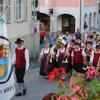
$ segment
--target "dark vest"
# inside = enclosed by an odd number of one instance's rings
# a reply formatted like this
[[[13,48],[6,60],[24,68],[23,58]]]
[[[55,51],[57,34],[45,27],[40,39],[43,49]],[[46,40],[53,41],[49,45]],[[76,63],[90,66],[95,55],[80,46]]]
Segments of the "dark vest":
[[[16,67],[17,68],[25,68],[26,66],[25,53],[26,48],[24,48],[20,50],[16,48],[15,50],[16,58],[16,65],[15,63]]]
[[[79,64],[83,62],[82,50],[78,51],[73,50],[75,51],[73,53],[74,55],[73,60],[73,64],[78,64],[79,62]]]
[[[97,67],[98,61],[100,57],[100,53],[94,53],[93,65],[96,67]]]

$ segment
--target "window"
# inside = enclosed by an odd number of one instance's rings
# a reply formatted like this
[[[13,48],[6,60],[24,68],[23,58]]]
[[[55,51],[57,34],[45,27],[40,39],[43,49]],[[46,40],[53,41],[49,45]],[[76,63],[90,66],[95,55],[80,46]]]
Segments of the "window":
[[[100,15],[100,2],[98,5],[98,11]]]
[[[93,27],[92,26],[92,14],[90,12],[89,19],[89,28]]]
[[[33,5],[36,7],[38,7],[38,0],[33,0]]]
[[[15,0],[15,21],[25,21],[27,18],[27,0]]]
[[[93,28],[96,28],[96,13],[95,11],[93,18]]]
[[[6,17],[7,23],[11,23],[11,0],[7,0],[6,2],[6,6],[7,4],[8,6],[6,13]]]
[[[0,0],[0,12],[2,12],[3,8],[3,0]]]
[[[84,29],[87,29],[88,28],[87,21],[87,17],[88,19],[87,14],[85,14],[84,17]]]

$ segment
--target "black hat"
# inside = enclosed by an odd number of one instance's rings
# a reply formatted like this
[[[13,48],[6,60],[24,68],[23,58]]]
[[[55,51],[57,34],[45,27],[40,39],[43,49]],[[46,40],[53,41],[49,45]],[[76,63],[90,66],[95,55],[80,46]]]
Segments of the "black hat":
[[[88,44],[92,45],[93,44],[92,41],[88,41],[87,43],[86,41],[86,46]]]
[[[77,42],[75,42],[75,45],[77,45],[81,46],[81,43]]]
[[[100,45],[98,44],[97,43],[96,48],[100,49]]]
[[[81,46],[81,40],[77,40],[76,42],[75,40],[75,45],[77,45]]]
[[[24,42],[25,41],[20,38],[16,38],[18,39],[15,41],[16,44],[20,44]]]
[[[71,40],[71,42],[75,43],[75,40]]]

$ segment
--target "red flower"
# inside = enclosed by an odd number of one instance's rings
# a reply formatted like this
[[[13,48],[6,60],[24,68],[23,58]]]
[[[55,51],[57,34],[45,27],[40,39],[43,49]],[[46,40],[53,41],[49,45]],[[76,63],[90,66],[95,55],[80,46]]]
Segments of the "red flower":
[[[49,81],[53,81],[55,78],[59,78],[60,80],[61,76],[66,76],[66,72],[64,68],[62,67],[57,69],[56,67],[52,72],[49,72],[48,77],[49,77]]]

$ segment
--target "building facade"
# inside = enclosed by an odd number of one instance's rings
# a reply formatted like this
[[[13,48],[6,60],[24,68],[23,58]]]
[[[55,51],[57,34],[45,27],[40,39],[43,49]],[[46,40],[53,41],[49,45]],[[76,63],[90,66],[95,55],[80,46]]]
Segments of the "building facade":
[[[97,19],[98,25],[98,30],[100,33],[100,0],[98,0],[98,21]]]
[[[37,40],[34,40],[34,32],[33,34],[32,25],[32,0],[0,0],[0,10],[1,12],[6,8],[5,12],[4,11],[3,18],[4,16],[7,22],[7,27],[9,39],[11,40],[12,46],[11,44],[12,50],[13,51],[15,46],[14,42],[16,39],[16,38],[20,37],[24,39],[25,41],[25,46],[29,49],[30,53],[30,57],[33,57],[36,52],[35,53],[34,48],[38,47],[37,48],[37,52],[39,50],[38,39],[36,43],[38,44],[33,44],[35,43],[33,42]],[[8,6],[7,9],[6,6],[7,6]]]
[[[48,18],[47,22],[49,19],[50,23],[50,31],[53,32],[61,31],[66,32],[66,31],[74,33],[77,29],[78,28],[82,31],[84,31],[84,26],[86,30],[87,29],[96,29],[97,27],[97,0],[39,0],[39,10],[40,14],[39,18],[43,23],[43,20],[41,16],[46,16],[46,19],[48,16]],[[49,26],[45,21],[44,23],[48,26]]]

